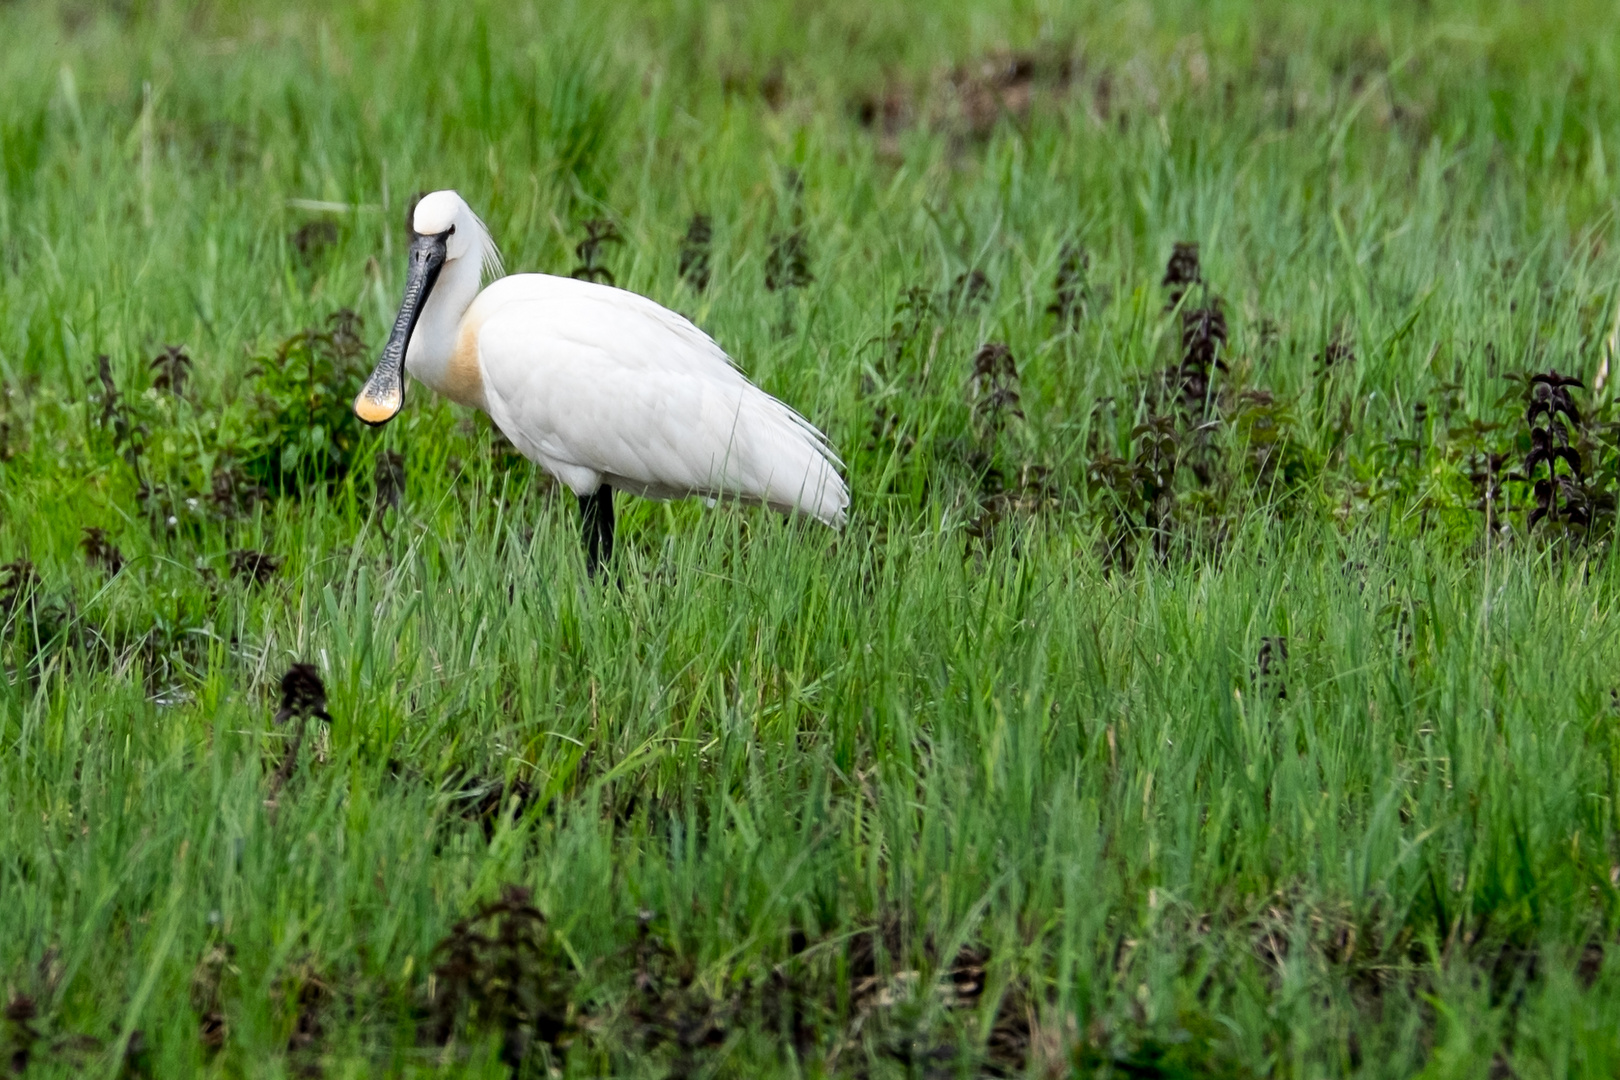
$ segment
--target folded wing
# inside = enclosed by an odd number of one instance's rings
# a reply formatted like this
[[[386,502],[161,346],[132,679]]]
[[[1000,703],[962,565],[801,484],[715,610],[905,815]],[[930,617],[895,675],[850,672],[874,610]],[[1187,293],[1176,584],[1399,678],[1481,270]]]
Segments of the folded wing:
[[[848,500],[837,457],[822,434],[791,408],[746,381],[712,339],[684,318],[635,293],[541,274],[503,278],[480,296],[469,316],[477,318],[477,347],[489,413],[520,450],[577,490],[593,488],[597,482],[657,498],[737,497],[807,514],[835,527],[843,522]]]

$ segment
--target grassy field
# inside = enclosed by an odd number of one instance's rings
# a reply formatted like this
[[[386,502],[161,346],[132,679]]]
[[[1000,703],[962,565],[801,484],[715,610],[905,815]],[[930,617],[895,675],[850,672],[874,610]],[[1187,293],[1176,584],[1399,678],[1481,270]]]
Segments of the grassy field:
[[[1613,1076],[1620,1072],[1620,577],[1614,554],[1619,414],[1604,367],[1620,336],[1620,40],[1605,2],[1364,4],[751,2],[258,4],[17,0],[0,6],[0,1035],[14,1074],[45,1076]],[[752,509],[623,500],[618,589],[586,579],[573,500],[516,455],[487,422],[412,386],[402,418],[374,434],[346,411],[397,306],[411,196],[457,188],[490,224],[511,269],[604,276],[692,316],[759,382],[824,427],[847,463],[853,513],[842,533]]]

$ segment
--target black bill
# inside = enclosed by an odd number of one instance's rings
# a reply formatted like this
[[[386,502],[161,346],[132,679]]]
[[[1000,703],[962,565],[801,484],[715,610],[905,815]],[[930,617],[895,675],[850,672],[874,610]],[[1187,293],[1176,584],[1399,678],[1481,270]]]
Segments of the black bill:
[[[435,235],[413,234],[408,257],[407,278],[403,300],[391,334],[376,367],[354,402],[354,412],[365,424],[380,426],[393,418],[403,406],[405,353],[412,333],[445,260],[450,231]]]

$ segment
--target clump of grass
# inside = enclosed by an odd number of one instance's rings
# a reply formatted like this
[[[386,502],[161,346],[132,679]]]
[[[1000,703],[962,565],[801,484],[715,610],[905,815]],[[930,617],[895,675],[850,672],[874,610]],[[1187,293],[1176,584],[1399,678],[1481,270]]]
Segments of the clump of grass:
[[[1026,420],[1021,402],[1017,364],[1009,346],[1001,342],[986,342],[975,352],[969,384],[977,443],[968,458],[978,486],[978,511],[967,527],[968,536],[988,547],[993,542],[996,529],[1011,512],[1037,513],[1054,507],[1058,498],[1049,467],[1023,459],[1008,437],[1009,425]]]
[[[903,356],[918,343],[925,329],[933,325],[939,314],[938,304],[932,290],[924,286],[914,284],[905,288],[896,300],[888,330],[885,336],[881,373],[887,378],[893,378],[898,371]]]
[[[1262,638],[1255,665],[1254,682],[1259,690],[1277,700],[1286,700],[1288,696],[1287,686],[1282,674],[1289,657],[1287,636],[1268,636]]]
[[[1200,260],[1199,243],[1182,241],[1174,243],[1161,283],[1167,290],[1166,311],[1178,307],[1190,286],[1202,284],[1203,280]]]
[[[1094,409],[1085,476],[1090,504],[1098,513],[1102,555],[1111,567],[1129,568],[1139,541],[1149,542],[1157,564],[1168,565],[1174,553],[1205,558],[1220,553],[1245,506],[1265,506],[1267,514],[1281,514],[1298,505],[1295,497],[1321,467],[1305,444],[1291,402],[1252,381],[1257,369],[1249,357],[1236,374],[1226,360],[1230,339],[1225,303],[1202,273],[1196,244],[1176,244],[1162,279],[1174,296],[1165,310],[1178,315],[1177,362],[1143,381],[1139,393],[1144,415],[1114,447],[1108,439],[1108,422],[1101,407]]]
[[[1009,346],[1001,342],[986,342],[974,353],[970,380],[974,417],[979,426],[981,442],[992,442],[1002,435],[1009,421],[1025,419],[1021,404],[1018,386],[1019,379],[1016,361]]]
[[[326,690],[317,670],[312,664],[298,663],[291,666],[284,674],[280,683],[280,706],[272,721],[279,725],[295,718],[307,718],[311,715],[330,723],[330,718],[326,713]]]
[[[1105,560],[1110,566],[1128,568],[1134,560],[1133,542],[1142,530],[1150,537],[1154,553],[1161,562],[1168,557],[1173,517],[1175,475],[1181,460],[1181,433],[1173,417],[1159,413],[1130,430],[1130,457],[1116,456],[1105,451],[1094,453],[1087,467],[1087,486],[1093,501],[1104,508],[1103,539]]]
[[[291,984],[281,996],[291,1005],[292,1023],[286,1046],[286,1050],[296,1076],[318,1078],[324,1074],[320,1064],[320,1049],[328,1034],[326,1013],[333,1004],[333,990],[318,973],[314,963],[307,959],[295,966],[286,982]]]
[[[277,727],[295,719],[297,724],[292,741],[269,782],[266,806],[275,810],[279,795],[297,767],[309,720],[313,718],[331,724],[331,718],[327,711],[326,689],[316,667],[307,663],[295,663],[285,672],[280,683],[280,707],[271,720]]]
[[[891,152],[897,148],[896,138],[911,124],[914,117],[914,107],[908,94],[900,87],[890,86],[881,90],[861,92],[848,102],[848,112],[860,127],[877,134],[887,142]]]
[[[235,549],[228,554],[228,565],[232,577],[249,585],[265,585],[273,578],[283,562],[282,557],[251,549]]]
[[[770,248],[765,266],[765,287],[772,292],[783,292],[803,289],[815,280],[809,265],[809,248],[807,234],[802,228],[775,234],[770,238]]]
[[[153,387],[176,398],[184,398],[193,366],[193,361],[181,345],[168,345],[150,362],[149,368],[154,374]]]
[[[1085,317],[1092,297],[1089,281],[1090,253],[1081,245],[1073,241],[1066,241],[1061,248],[1054,286],[1054,298],[1047,308],[1047,312],[1055,317],[1063,327],[1072,328]]]
[[[793,168],[785,171],[782,183],[784,191],[778,215],[786,219],[782,227],[771,235],[764,270],[764,283],[766,290],[782,297],[781,320],[777,328],[777,336],[786,337],[793,333],[793,316],[796,294],[814,282],[814,275],[811,269],[808,231],[804,219],[802,175]]]
[[[122,552],[108,537],[105,531],[98,527],[85,527],[80,543],[87,565],[104,570],[108,576],[116,576],[123,568],[125,561]]]
[[[949,306],[955,311],[969,313],[979,310],[988,302],[991,291],[991,284],[987,275],[979,268],[959,274],[954,280],[948,292]]]
[[[80,618],[71,593],[48,590],[35,564],[26,557],[0,566],[0,677],[9,682],[18,678],[28,682],[37,679],[56,658],[70,655],[74,647],[82,642],[86,626]]]
[[[757,97],[772,111],[780,109],[785,102],[786,86],[785,74],[780,62],[776,62],[759,71],[748,65],[729,66],[720,79],[722,91],[727,96]]]
[[[644,1052],[670,1047],[674,1072],[687,1075],[701,1066],[705,1052],[711,1053],[725,1042],[729,1029],[749,1003],[753,987],[739,987],[731,997],[716,999],[699,984],[694,964],[676,957],[664,941],[652,931],[653,912],[642,911],[638,920],[638,933],[634,951],[633,991],[624,1018],[630,1039]]]
[[[19,1076],[25,1074],[29,1067],[35,1045],[41,1037],[34,1025],[39,1011],[34,1000],[26,994],[14,994],[7,1002],[3,1015],[9,1047],[9,1066],[12,1073]]]
[[[530,1060],[538,1042],[556,1054],[573,1038],[574,1016],[570,998],[576,980],[566,955],[551,935],[544,915],[534,906],[529,889],[507,884],[498,898],[480,905],[472,914],[458,921],[432,951],[437,958],[429,994],[432,1039],[442,1045],[464,1031],[497,1033],[501,1040],[500,1059],[515,1072]]]
[[[1355,363],[1357,358],[1354,343],[1349,334],[1347,328],[1342,325],[1335,332],[1334,336],[1315,357],[1316,368],[1319,376],[1324,376],[1331,372],[1341,370]]]
[[[112,432],[114,450],[123,458],[142,485],[140,460],[144,452],[143,431],[137,424],[114,378],[110,356],[101,353],[97,358],[97,378],[101,389],[97,422],[101,428]]]
[[[537,805],[543,792],[521,774],[507,779],[481,773],[474,768],[458,766],[450,771],[435,787],[455,817],[478,826],[486,839],[492,839],[503,821],[520,819]],[[415,785],[428,783],[429,777],[396,758],[388,761],[388,771],[394,778]]]
[[[1519,471],[1507,478],[1531,485],[1534,504],[1527,517],[1526,529],[1533,529],[1541,521],[1590,532],[1597,514],[1613,519],[1614,497],[1601,485],[1589,484],[1583,456],[1571,439],[1583,434],[1581,417],[1570,392],[1571,387],[1585,388],[1581,379],[1551,370],[1524,377],[1524,420],[1530,448]]]
[[[299,495],[313,486],[331,487],[348,474],[363,436],[354,426],[350,405],[366,373],[361,317],[350,309],[338,309],[322,325],[308,327],[281,341],[274,349],[260,355],[248,372],[253,381],[252,407],[243,429],[225,449],[251,484],[277,495]]]
[[[707,290],[710,280],[710,265],[713,234],[712,220],[708,214],[695,213],[689,221],[680,246],[678,264],[678,275],[696,291],[701,292]]]
[[[608,245],[623,244],[623,238],[614,222],[604,218],[590,218],[583,223],[586,235],[575,247],[574,252],[579,262],[570,272],[570,276],[577,279],[616,285],[616,278],[612,271],[601,262]]]
[[[211,945],[200,959],[191,976],[190,998],[193,1011],[198,1017],[198,1042],[211,1057],[225,1047],[230,1035],[229,1019],[225,1010],[225,995],[227,984],[236,982],[233,976],[235,948],[228,942]]]
[[[34,564],[26,559],[19,559],[0,567],[0,614],[11,616],[33,605],[41,587],[40,577]]]
[[[287,236],[288,244],[301,265],[305,267],[311,267],[319,263],[338,242],[340,237],[337,225],[329,220],[307,221]]]
[[[1204,305],[1194,308],[1183,308],[1181,315],[1182,360],[1176,378],[1183,408],[1190,414],[1206,415],[1210,407],[1211,378],[1215,371],[1226,371],[1227,367],[1219,352],[1227,342],[1228,334],[1223,301],[1218,297],[1209,296],[1206,287]]]
[[[1062,84],[1067,82],[1072,69],[1067,56],[1053,59],[1031,50],[1008,50],[989,54],[972,63],[958,65],[947,77],[951,100],[947,110],[947,122],[967,136],[976,139],[989,138],[1004,117],[1021,122],[1031,110],[1038,81],[1050,80]]]
[[[210,475],[207,499],[216,515],[223,519],[236,518],[248,513],[256,506],[270,500],[270,492],[265,486],[253,480],[240,465],[232,463],[217,466]]]
[[[1285,500],[1276,498],[1289,496],[1309,480],[1318,468],[1300,439],[1298,419],[1289,404],[1265,389],[1249,388],[1237,393],[1232,410],[1231,427],[1244,451],[1242,478],[1250,488],[1263,496],[1269,505],[1280,507]],[[1208,472],[1201,472],[1200,479],[1208,482]],[[1204,465],[1204,460],[1195,464],[1195,472]]]
[[[0,378],[0,463],[8,462],[15,458],[24,448],[21,432],[25,426],[14,403],[16,392],[8,381]]]
[[[391,450],[379,451],[374,463],[373,476],[373,505],[378,514],[390,509],[397,510],[402,506],[406,489],[406,467],[404,454]]]

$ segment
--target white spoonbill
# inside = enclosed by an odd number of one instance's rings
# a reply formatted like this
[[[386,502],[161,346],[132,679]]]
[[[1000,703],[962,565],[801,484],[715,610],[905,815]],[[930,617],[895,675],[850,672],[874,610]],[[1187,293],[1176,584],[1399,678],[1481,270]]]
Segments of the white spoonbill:
[[[821,433],[793,409],[748,382],[717,343],[687,319],[642,296],[596,283],[541,274],[501,275],[500,256],[484,224],[456,192],[444,189],[421,197],[412,216],[406,284],[400,311],[378,364],[353,405],[358,418],[375,427],[393,418],[403,406],[405,372],[454,402],[483,410],[522,453],[571,489],[579,500],[588,566],[592,574],[611,556],[614,527],[612,496],[615,488],[655,499],[686,497],[737,498],[810,515],[831,526],[841,526],[849,499],[835,452]],[[497,279],[479,291],[485,270]]]

